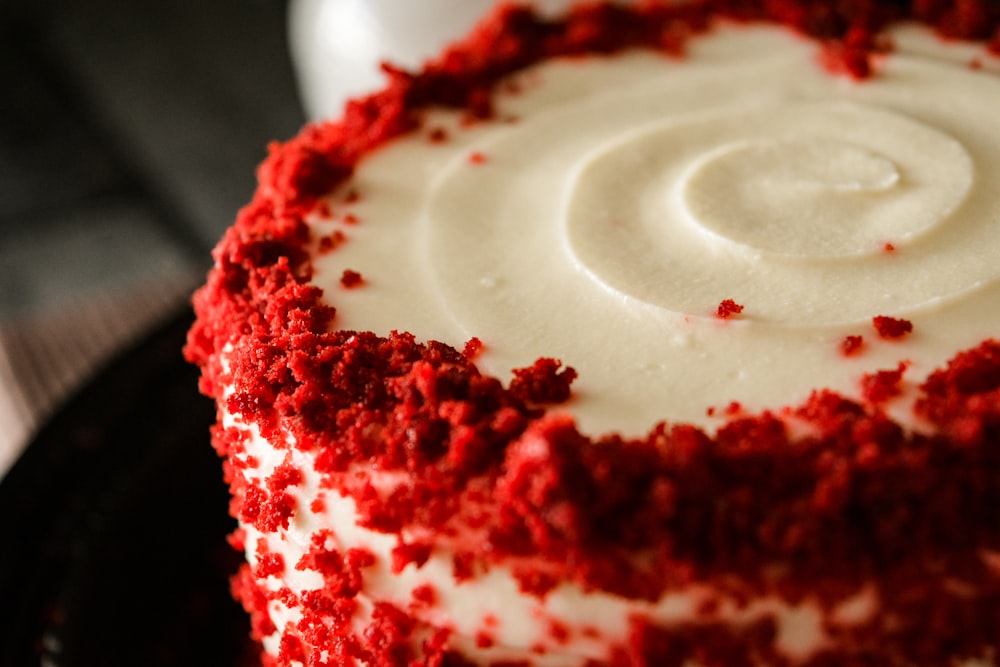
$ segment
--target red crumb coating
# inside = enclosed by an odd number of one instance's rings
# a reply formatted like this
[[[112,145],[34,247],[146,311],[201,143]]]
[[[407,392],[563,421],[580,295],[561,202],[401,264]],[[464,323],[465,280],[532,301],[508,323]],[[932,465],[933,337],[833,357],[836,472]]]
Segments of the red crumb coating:
[[[265,578],[269,576],[281,576],[285,570],[285,564],[284,557],[280,554],[270,552],[267,547],[266,542],[263,538],[258,540],[257,549],[257,564],[253,571],[254,576],[258,578]]]
[[[880,315],[873,318],[873,325],[880,337],[884,339],[898,339],[908,335],[912,332],[913,326],[911,322],[907,320],[894,318]]]
[[[349,289],[357,287],[363,284],[364,282],[363,276],[358,272],[350,269],[345,269],[341,275],[340,282],[342,286]]]
[[[472,337],[465,343],[463,351],[464,356],[470,360],[475,360],[482,352],[484,348],[484,345],[478,337]]]
[[[295,500],[293,496],[284,492],[269,493],[260,487],[249,483],[244,489],[241,500],[239,495],[235,496],[237,500],[237,505],[234,513],[239,520],[254,525],[264,532],[272,532],[280,528],[287,528],[295,506]]]
[[[246,532],[245,528],[239,527],[234,530],[227,538],[227,540],[232,547],[236,550],[242,552],[246,549]]]
[[[435,588],[432,585],[427,584],[413,588],[412,595],[414,602],[426,607],[434,606],[437,602],[437,593]]]
[[[328,236],[321,237],[319,240],[319,244],[318,249],[320,254],[325,254],[330,252],[344,243],[347,239],[346,235],[341,230],[336,230]]]
[[[287,448],[286,428],[298,449],[313,453],[327,489],[353,497],[365,527],[392,534],[447,535],[469,530],[481,538],[450,545],[458,580],[510,563],[524,591],[541,596],[559,581],[648,601],[695,583],[743,601],[763,595],[819,600],[833,642],[802,663],[810,667],[897,665],[936,667],[1000,651],[1000,569],[988,555],[1000,549],[1000,342],[990,341],[957,356],[918,388],[917,408],[927,427],[911,433],[881,410],[878,401],[856,402],[822,389],[791,411],[806,427],[793,432],[776,413],[730,413],[715,435],[688,424],[657,424],[643,437],[581,433],[570,418],[539,406],[568,399],[571,374],[550,362],[537,363],[508,386],[480,372],[468,355],[440,343],[335,329],[335,298],[310,285],[310,231],[304,220],[321,198],[347,182],[360,159],[385,142],[420,127],[424,110],[439,104],[489,119],[493,87],[503,76],[546,58],[645,47],[681,55],[688,38],[710,29],[714,18],[779,22],[818,40],[825,65],[858,78],[874,75],[885,27],[900,20],[922,20],[946,36],[985,39],[1000,53],[999,8],[986,0],[923,0],[913,3],[718,0],[674,5],[583,3],[561,21],[544,20],[525,7],[506,6],[417,75],[387,66],[385,89],[349,104],[341,121],[309,126],[291,142],[273,145],[258,172],[259,189],[214,251],[216,266],[194,300],[198,318],[188,337],[185,356],[202,367],[201,390],[250,422],[278,448]],[[324,588],[300,595],[264,589],[248,564],[232,580],[234,594],[250,612],[253,637],[260,639],[277,631],[266,610],[273,599],[299,609],[302,619],[281,629],[280,649],[264,665],[317,664],[460,667],[471,663],[449,650],[447,629],[427,627],[399,607],[376,601],[363,628],[354,627],[365,570],[377,562],[367,550],[340,551],[332,535],[319,533],[301,562],[284,564],[264,553],[257,575],[293,568],[321,573]],[[739,627],[714,619],[708,604],[697,618],[664,629],[641,617],[633,619],[628,638],[596,665],[733,667],[789,664],[774,648],[775,620],[767,616]],[[278,470],[262,484],[243,477],[245,432],[217,426],[212,443],[223,457],[236,517],[266,533],[280,531],[297,511],[294,474]],[[837,627],[830,613],[834,604],[875,581],[880,611],[855,627]],[[355,461],[407,475],[387,497],[345,473]],[[397,564],[421,562],[424,545],[399,551]],[[888,332],[906,321],[883,318]]]
[[[829,71],[834,74],[842,74],[855,79],[863,79],[871,76],[873,66],[872,55],[888,52],[892,48],[887,42],[876,40],[876,35],[867,26],[857,25],[849,28],[842,39],[826,41],[823,45],[820,60]]]
[[[285,463],[276,467],[273,472],[267,479],[266,484],[270,493],[277,493],[283,491],[290,486],[298,485],[302,482],[303,476],[301,470],[289,463]]]
[[[866,400],[874,404],[883,403],[901,394],[902,390],[902,377],[909,364],[902,361],[895,370],[884,370],[869,374],[865,374],[862,379],[862,393]]]
[[[510,384],[510,392],[519,399],[527,403],[562,403],[570,398],[570,385],[577,375],[576,371],[571,367],[567,367],[561,370],[561,362],[550,358],[540,358],[530,367],[512,370],[514,377]]]
[[[856,356],[862,352],[864,344],[864,340],[862,336],[858,335],[848,335],[841,341],[840,346],[841,353],[847,357]]]
[[[716,313],[717,317],[721,319],[729,319],[738,315],[744,310],[744,306],[736,303],[733,299],[729,299],[724,300],[718,305]]]
[[[423,566],[431,555],[432,549],[432,545],[424,543],[412,543],[408,544],[402,543],[393,548],[392,553],[392,558],[391,569],[393,573],[397,574],[403,570],[407,565],[412,564],[419,568]]]

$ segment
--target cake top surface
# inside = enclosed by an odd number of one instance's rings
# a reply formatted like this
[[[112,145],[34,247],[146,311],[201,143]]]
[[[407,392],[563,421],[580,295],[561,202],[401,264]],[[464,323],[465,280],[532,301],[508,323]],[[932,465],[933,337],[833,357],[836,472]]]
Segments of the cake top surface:
[[[696,579],[722,587],[738,571],[743,593],[769,585],[776,565],[792,567],[820,595],[835,598],[878,575],[911,599],[934,605],[946,599],[938,582],[922,582],[913,554],[964,581],[988,579],[981,549],[999,549],[997,430],[1000,420],[1000,344],[988,338],[995,325],[976,316],[980,291],[996,292],[996,275],[981,248],[995,237],[995,203],[981,193],[981,171],[995,156],[984,115],[995,106],[995,83],[982,87],[989,99],[969,98],[961,81],[983,76],[981,49],[964,65],[914,61],[901,46],[928,43],[895,28],[901,21],[924,21],[947,37],[997,41],[998,10],[987,4],[889,6],[875,3],[722,3],[698,4],[582,5],[558,21],[541,20],[528,9],[507,6],[417,75],[391,69],[385,90],[350,104],[341,120],[312,126],[273,151],[261,168],[259,191],[216,250],[216,267],[195,300],[198,317],[186,354],[204,367],[202,389],[274,442],[311,452],[332,487],[358,500],[362,524],[387,533],[442,536],[477,525],[476,539],[455,539],[456,564],[532,558],[516,575],[524,589],[542,595],[562,580],[636,599],[653,597]],[[593,373],[546,358],[528,358],[506,379],[482,370],[506,343],[478,331],[497,309],[481,298],[461,266],[433,264],[430,279],[446,297],[444,311],[471,339],[436,343],[440,318],[415,316],[412,334],[356,325],[355,302],[378,297],[378,267],[338,264],[379,217],[363,179],[377,178],[379,158],[408,151],[401,138],[420,138],[420,152],[470,136],[472,149],[435,184],[455,190],[460,211],[430,231],[449,242],[429,248],[430,255],[456,247],[478,267],[489,261],[461,231],[476,180],[521,155],[507,139],[540,143],[573,124],[562,121],[589,110],[600,125],[646,105],[646,67],[663,67],[662,55],[623,54],[642,73],[621,96],[540,114],[541,124],[509,122],[523,100],[535,100],[529,66],[558,56],[571,88],[576,59],[638,47],[678,59],[665,65],[680,78],[727,54],[708,35],[733,30],[752,42],[760,32],[720,26],[724,22],[790,25],[784,46],[799,57],[752,60],[741,71],[777,65],[790,75],[825,68],[821,77],[783,77],[786,87],[761,93],[755,79],[718,81],[713,94],[750,104],[651,124],[606,142],[575,175],[582,197],[567,204],[565,246],[612,300],[632,302],[653,322],[688,326],[694,333],[664,342],[679,348],[707,338],[703,360],[723,349],[754,361],[750,379],[766,371],[805,379],[795,400],[732,403],[740,378],[707,389],[720,403],[695,399],[689,412],[667,422],[641,414],[645,428],[622,429],[600,416],[586,429],[568,412]],[[636,149],[644,161],[680,152],[707,127],[732,133],[723,150],[696,153],[693,167],[657,166],[681,172],[682,187],[663,188],[698,225],[695,244],[709,237],[726,259],[700,290],[686,287],[704,269],[687,245],[673,246],[628,226],[646,213],[608,217],[587,197],[612,187]],[[902,189],[898,214],[846,231],[797,226],[797,209],[822,218],[830,208],[802,198],[819,188],[842,215],[857,198]],[[266,531],[289,521],[280,480],[270,480],[239,507],[241,519]],[[823,365],[847,368],[833,388],[779,340],[794,328],[825,355]],[[754,186],[737,193],[738,215],[718,210],[715,196],[735,172],[793,203],[775,208]],[[347,474],[357,461],[406,477],[387,498]],[[947,93],[934,100],[893,93],[895,82],[928,76],[948,71]],[[489,202],[504,215],[489,234],[525,233],[508,227],[542,181],[532,178],[525,197]],[[644,246],[659,244],[682,269],[669,275],[628,248],[638,232]],[[962,234],[942,231],[941,219],[980,207],[979,222]],[[931,198],[908,199],[912,178],[940,184]],[[775,220],[781,235],[740,224],[749,214]],[[942,243],[963,253],[928,273]],[[815,92],[836,90],[842,102],[817,110]],[[686,387],[701,381],[697,363],[677,370]],[[927,311],[963,311],[967,319],[944,317],[925,327]],[[714,408],[718,419],[707,429],[692,415]],[[543,260],[537,255],[524,274],[528,290]],[[908,394],[905,422],[892,411],[900,394]],[[955,107],[971,114],[971,128],[951,121]],[[484,126],[502,126],[500,137],[476,141]],[[648,286],[679,278],[684,284],[663,293]],[[917,354],[939,337],[947,353]],[[741,279],[768,259],[756,285]],[[970,655],[988,639],[966,635]],[[642,567],[635,554],[652,554],[657,567]],[[624,253],[606,265],[605,247]],[[550,311],[544,301],[533,314],[544,320]],[[813,300],[824,291],[836,307]],[[605,345],[614,363],[618,342]],[[942,161],[918,159],[926,150]],[[817,246],[815,231],[829,232]]]
[[[577,370],[570,401],[563,404],[584,431],[642,435],[660,419],[714,427],[733,401],[752,411],[801,402],[819,385],[858,398],[862,376],[908,361],[907,383],[916,383],[955,353],[978,343],[1000,327],[995,265],[982,250],[994,243],[994,219],[1000,212],[985,175],[1000,166],[990,115],[1000,101],[1000,80],[967,66],[969,58],[922,31],[892,30],[892,57],[878,56],[878,75],[861,82],[823,70],[818,45],[782,28],[718,22],[710,32],[690,41],[682,58],[638,49],[614,56],[553,59],[509,76],[491,98],[493,121],[467,125],[461,111],[431,110],[422,115],[422,128],[370,154],[329,202],[331,215],[310,217],[313,234],[350,240],[313,258],[312,283],[337,296],[339,327],[386,334],[397,328],[460,348],[472,336],[483,342],[476,366],[505,381],[543,355]],[[877,317],[910,320],[917,335],[891,337],[874,325]],[[346,269],[365,276],[364,288],[347,290],[339,283]],[[846,355],[842,346],[848,338],[865,343]]]

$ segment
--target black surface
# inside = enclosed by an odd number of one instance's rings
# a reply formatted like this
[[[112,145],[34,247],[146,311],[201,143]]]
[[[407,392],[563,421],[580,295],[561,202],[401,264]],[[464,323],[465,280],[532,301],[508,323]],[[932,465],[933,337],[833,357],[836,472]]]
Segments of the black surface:
[[[180,352],[191,317],[185,312],[117,361],[65,407],[38,436],[0,485],[0,666],[45,665],[210,665],[214,667],[247,664],[252,653],[245,614],[229,596],[228,579],[241,559],[224,540],[234,524],[227,514],[228,493],[222,481],[221,465],[209,443],[208,430],[214,416],[210,401],[197,393],[197,370],[183,362]]]

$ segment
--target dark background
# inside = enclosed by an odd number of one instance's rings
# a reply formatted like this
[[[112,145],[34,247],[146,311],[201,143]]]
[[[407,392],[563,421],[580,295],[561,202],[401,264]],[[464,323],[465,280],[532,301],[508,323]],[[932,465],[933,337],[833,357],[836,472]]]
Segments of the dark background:
[[[265,157],[268,141],[291,138],[305,121],[290,58],[287,31],[288,0],[0,0],[0,476],[42,425],[107,364],[163,323],[190,312],[189,298],[211,265],[210,250],[254,191],[256,165]]]
[[[0,322],[23,319],[65,303],[77,303],[110,286],[197,282],[209,265],[209,250],[252,193],[254,167],[264,156],[268,140],[289,138],[304,121],[288,54],[285,0],[0,0]]]
[[[211,264],[210,249],[254,191],[254,171],[271,140],[291,137],[304,122],[288,52],[285,0],[0,0],[0,512],[8,539],[0,545],[0,666],[179,665],[232,666],[251,654],[246,617],[229,595],[227,580],[240,557],[224,541],[232,527],[219,461],[207,443],[213,408],[197,391],[197,370],[183,362],[180,351],[190,319],[189,297]],[[8,473],[7,466],[23,448],[24,453]]]

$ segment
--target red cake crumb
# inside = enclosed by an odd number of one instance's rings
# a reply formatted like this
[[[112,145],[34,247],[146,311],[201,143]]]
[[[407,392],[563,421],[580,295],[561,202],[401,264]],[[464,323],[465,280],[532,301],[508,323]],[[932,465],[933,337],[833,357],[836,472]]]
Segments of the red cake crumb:
[[[487,160],[486,155],[481,152],[476,151],[470,154],[468,159],[471,164],[478,165],[484,164]]]
[[[449,139],[448,134],[446,130],[442,128],[435,128],[430,131],[428,137],[431,143],[438,143],[436,144],[444,143]]]
[[[898,339],[904,337],[912,332],[913,326],[911,322],[907,320],[894,318],[886,316],[875,316],[872,321],[875,328],[879,336],[884,339]]]
[[[733,299],[724,299],[718,306],[716,313],[717,317],[721,319],[729,319],[743,312],[744,306],[736,303]]]
[[[393,548],[392,555],[391,571],[395,574],[399,573],[408,565],[412,563],[418,568],[423,566],[430,556],[432,549],[431,544],[421,543],[410,543],[408,544],[400,544]]]
[[[343,222],[348,225],[354,225],[359,224],[360,220],[355,214],[351,213],[346,213],[343,218]]]
[[[429,607],[434,606],[437,602],[437,593],[435,588],[429,584],[424,584],[413,589],[412,594],[414,601],[419,603],[424,606]]]
[[[266,540],[262,538],[258,543],[258,562],[253,571],[255,577],[260,578],[271,576],[279,576],[283,574],[285,570],[285,564],[283,556],[277,553],[273,553],[269,551],[266,544]]]
[[[864,344],[864,338],[860,335],[848,335],[840,342],[840,352],[846,357],[856,356],[862,352]]]
[[[531,403],[562,403],[569,399],[571,391],[570,386],[577,375],[576,370],[571,367],[560,369],[562,365],[560,361],[549,358],[540,358],[530,367],[513,370],[514,377],[510,385],[510,393],[521,400]]]
[[[245,550],[246,530],[241,527],[236,529],[227,536],[227,542],[237,551],[242,552]]]
[[[896,252],[896,248],[894,244],[890,242],[885,242],[883,245],[883,251],[888,254]]]
[[[256,527],[263,532],[272,532],[279,527],[287,528],[292,514],[295,508],[295,500],[290,494],[282,492],[270,494],[258,486],[248,485],[242,495],[242,499],[235,513],[240,520]]]
[[[862,379],[862,395],[871,403],[877,405],[885,402],[901,394],[902,390],[902,377],[909,364],[902,361],[895,370],[883,370],[864,375]]]
[[[995,431],[1000,413],[1000,342],[990,339],[982,343],[976,348],[961,353],[948,362],[946,367],[931,374],[920,388],[923,394],[917,403],[917,412],[943,426],[951,434],[958,428],[961,432],[960,442],[965,443],[971,427],[976,433],[976,439],[978,443],[989,433]]]
[[[453,577],[458,583],[471,579],[475,574],[475,566],[476,560],[474,554],[467,552],[464,553],[460,552],[454,555],[453,560]]]
[[[475,360],[482,352],[484,348],[484,345],[478,337],[472,337],[464,344],[463,354],[470,360]]]
[[[268,597],[265,591],[258,587],[249,564],[245,562],[233,577],[230,583],[232,593],[234,598],[239,601],[250,616],[252,638],[258,640],[275,632],[276,628],[267,613]]]
[[[285,490],[287,487],[300,484],[303,478],[303,474],[301,470],[289,463],[283,463],[275,468],[274,472],[267,478],[266,483],[267,488],[270,493],[277,493]]]
[[[569,418],[550,414],[538,404],[567,399],[572,376],[552,363],[530,368],[506,388],[453,348],[399,334],[334,331],[335,308],[310,284],[309,230],[304,220],[325,195],[346,182],[361,157],[395,137],[420,127],[422,111],[436,104],[461,109],[482,120],[492,113],[490,88],[504,76],[546,58],[647,46],[679,54],[690,37],[710,29],[715,17],[780,22],[821,41],[827,67],[861,78],[873,75],[887,25],[914,18],[951,37],[984,38],[1000,53],[996,6],[984,1],[895,3],[720,0],[712,3],[580,5],[563,21],[546,21],[525,8],[507,6],[418,75],[386,67],[386,88],[350,104],[342,121],[310,126],[287,144],[275,144],[258,172],[259,190],[215,250],[216,267],[194,300],[198,318],[189,335],[185,356],[203,367],[200,387],[277,444],[288,427],[298,449],[315,453],[325,485],[354,499],[368,527],[392,533],[438,534],[448,528],[477,526],[484,538],[454,555],[454,574],[459,581],[515,560],[522,589],[541,596],[559,581],[644,601],[695,583],[744,601],[769,594],[818,601],[825,629],[840,639],[802,663],[809,667],[896,665],[936,667],[1000,652],[1000,575],[983,553],[1000,552],[1000,447],[1000,342],[988,341],[957,356],[918,388],[916,408],[928,426],[914,434],[875,407],[820,389],[792,411],[808,428],[792,433],[778,413],[730,414],[714,435],[693,425],[658,425],[640,437],[582,434]],[[428,628],[404,610],[378,601],[363,632],[350,628],[365,570],[376,562],[367,550],[339,550],[332,536],[319,534],[296,568],[321,573],[323,589],[300,596],[261,588],[247,564],[231,580],[234,595],[248,611],[256,640],[278,631],[266,613],[270,602],[279,598],[303,613],[269,664],[303,663],[468,666],[449,649],[447,629]],[[704,619],[663,629],[638,616],[605,665],[740,667],[788,662],[774,650],[776,622],[767,616],[740,626]],[[282,478],[264,487],[246,480],[236,468],[245,433],[216,427],[212,443],[227,461],[235,514],[268,533],[287,523],[295,505]],[[837,628],[830,619],[838,600],[878,581],[879,614],[853,628]],[[345,483],[343,474],[355,460],[407,476],[389,497]],[[874,318],[880,336],[905,327],[906,320]],[[879,392],[899,386],[878,380]]]
[[[340,281],[341,285],[348,289],[357,287],[363,284],[364,280],[361,274],[351,269],[345,269],[342,274]]]
[[[565,624],[553,619],[548,619],[548,633],[550,638],[557,644],[564,645],[569,642],[570,633]]]
[[[326,254],[336,249],[346,241],[346,236],[341,230],[336,230],[328,236],[321,237],[319,241],[319,254]]]
[[[361,589],[362,578],[361,570],[374,564],[376,556],[365,550],[355,548],[342,553],[326,543],[333,538],[327,531],[321,531],[313,535],[310,551],[294,566],[298,570],[314,570],[323,576],[328,593],[337,597],[353,598]]]
[[[872,32],[864,26],[851,26],[843,40],[831,41],[824,43],[820,59],[821,63],[832,73],[836,75],[842,74],[854,79],[861,80],[872,75],[872,55],[881,51],[877,46]]]

